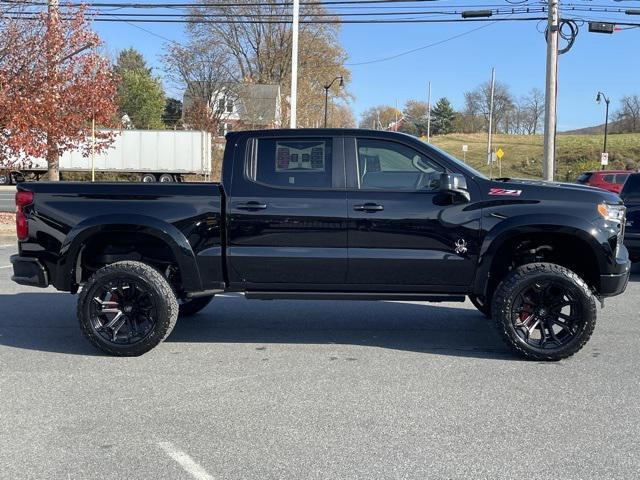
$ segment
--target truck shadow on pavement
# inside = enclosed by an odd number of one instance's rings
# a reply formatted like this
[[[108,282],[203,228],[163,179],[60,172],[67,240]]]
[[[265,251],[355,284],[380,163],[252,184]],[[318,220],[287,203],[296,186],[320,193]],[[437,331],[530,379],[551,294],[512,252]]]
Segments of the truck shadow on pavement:
[[[240,343],[265,344],[348,344],[453,356],[518,360],[502,341],[492,321],[487,319],[467,303],[464,308],[446,305],[393,302],[330,301],[272,301],[246,300],[240,295],[219,295],[207,308],[195,316],[179,319],[173,332],[166,341],[172,343]],[[53,292],[30,292],[13,294],[0,294],[0,345],[24,349],[79,355],[100,355],[81,334],[75,314],[75,296]]]

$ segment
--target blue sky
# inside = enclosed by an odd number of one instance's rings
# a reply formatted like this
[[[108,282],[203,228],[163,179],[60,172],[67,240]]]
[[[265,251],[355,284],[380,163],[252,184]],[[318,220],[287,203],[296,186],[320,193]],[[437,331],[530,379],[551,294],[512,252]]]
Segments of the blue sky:
[[[355,98],[351,106],[357,118],[368,107],[380,104],[401,105],[408,99],[427,99],[427,81],[432,81],[433,98],[448,97],[457,109],[462,107],[464,93],[490,77],[491,67],[495,67],[497,79],[508,84],[516,96],[524,95],[533,87],[544,89],[546,47],[543,34],[538,32],[536,22],[500,22],[439,45],[387,61],[351,67],[352,81],[348,88]],[[601,89],[611,98],[613,110],[617,108],[619,98],[626,94],[640,93],[640,28],[625,30],[610,35],[589,33],[586,24],[581,29],[573,49],[560,57],[559,83],[558,129],[564,130],[604,123],[604,106],[595,103],[596,92]],[[349,56],[348,64],[378,59],[452,37],[479,27],[479,23],[451,24],[417,24],[375,25],[347,24],[342,26],[341,41]],[[152,33],[179,42],[182,38],[183,26],[179,24],[143,24],[140,29],[128,24],[97,23],[96,28],[106,42],[109,51],[115,55],[119,50],[132,46],[142,52],[158,74],[162,75],[162,65],[159,58],[166,42]],[[601,0],[601,4],[616,5],[620,4]],[[169,93],[176,93],[169,85],[165,85]],[[455,0],[446,5],[456,5]]]

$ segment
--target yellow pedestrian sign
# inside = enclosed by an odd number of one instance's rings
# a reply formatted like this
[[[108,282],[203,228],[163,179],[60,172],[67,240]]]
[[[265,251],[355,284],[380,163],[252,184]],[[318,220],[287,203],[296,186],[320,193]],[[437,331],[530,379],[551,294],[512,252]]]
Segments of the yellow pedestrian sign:
[[[504,151],[500,148],[496,151],[496,155],[499,160],[501,160],[504,155]]]

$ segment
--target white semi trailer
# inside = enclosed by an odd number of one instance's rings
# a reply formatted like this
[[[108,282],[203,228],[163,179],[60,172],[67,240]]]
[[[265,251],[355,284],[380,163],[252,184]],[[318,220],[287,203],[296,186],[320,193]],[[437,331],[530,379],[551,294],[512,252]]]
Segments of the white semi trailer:
[[[184,175],[199,174],[208,179],[211,173],[212,155],[212,133],[200,131],[166,130],[122,130],[116,132],[116,136],[110,147],[92,156],[83,156],[82,152],[76,150],[64,152],[60,159],[60,172],[90,172],[94,168],[96,172],[138,173],[141,182],[163,182],[182,181]],[[0,184],[12,183],[32,179],[37,179],[47,171],[46,160],[36,158],[24,163],[26,167],[4,172],[0,171]]]

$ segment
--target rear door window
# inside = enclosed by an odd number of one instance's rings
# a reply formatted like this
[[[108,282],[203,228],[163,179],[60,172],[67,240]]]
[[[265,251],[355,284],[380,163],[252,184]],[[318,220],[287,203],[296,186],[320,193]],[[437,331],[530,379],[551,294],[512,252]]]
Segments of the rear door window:
[[[614,174],[607,174],[602,176],[602,178],[604,182],[612,184],[615,183],[614,178]]]
[[[328,189],[332,188],[333,139],[329,138],[288,139],[284,138],[262,138],[256,140],[254,150],[249,162],[248,175],[250,180],[270,186],[290,188],[311,188]]]

